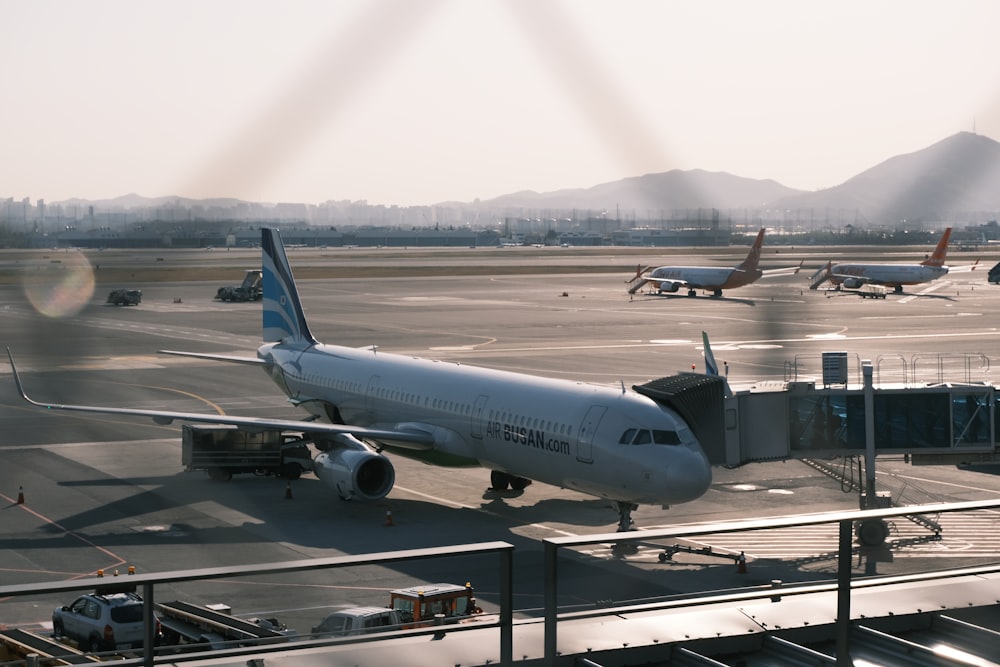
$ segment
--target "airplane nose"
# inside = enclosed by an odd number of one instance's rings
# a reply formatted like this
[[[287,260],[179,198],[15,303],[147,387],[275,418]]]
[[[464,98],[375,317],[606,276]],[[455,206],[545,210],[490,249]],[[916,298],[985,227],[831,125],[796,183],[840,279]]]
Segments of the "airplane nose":
[[[702,496],[709,489],[712,479],[711,468],[704,453],[699,449],[689,449],[675,452],[679,454],[684,453],[678,459],[670,464],[666,472],[666,487],[673,503],[682,503],[692,501]]]

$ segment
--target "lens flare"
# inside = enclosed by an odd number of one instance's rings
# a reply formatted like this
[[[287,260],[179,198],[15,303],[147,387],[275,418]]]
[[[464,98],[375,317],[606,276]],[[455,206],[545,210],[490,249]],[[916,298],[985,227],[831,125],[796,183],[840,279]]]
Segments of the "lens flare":
[[[95,279],[93,270],[87,258],[78,251],[71,251],[49,261],[28,267],[23,276],[23,285],[25,296],[37,311],[45,316],[57,319],[71,317],[77,314],[92,298],[95,288]]]

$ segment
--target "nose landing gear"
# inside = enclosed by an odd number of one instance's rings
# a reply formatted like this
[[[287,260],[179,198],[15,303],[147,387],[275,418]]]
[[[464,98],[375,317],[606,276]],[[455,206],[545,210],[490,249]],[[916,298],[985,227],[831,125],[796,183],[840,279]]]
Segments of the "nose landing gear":
[[[621,501],[616,501],[616,505],[619,515],[619,523],[617,532],[625,532],[633,530],[634,526],[634,522],[631,517],[631,512],[639,507],[635,504]]]

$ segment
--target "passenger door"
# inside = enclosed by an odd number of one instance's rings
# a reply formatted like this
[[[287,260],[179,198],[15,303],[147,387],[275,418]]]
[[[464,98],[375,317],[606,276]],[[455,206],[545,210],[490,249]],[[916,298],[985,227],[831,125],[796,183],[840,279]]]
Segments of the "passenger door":
[[[604,415],[607,409],[606,406],[591,406],[580,425],[578,433],[577,460],[586,463],[593,463],[592,450],[593,438]]]

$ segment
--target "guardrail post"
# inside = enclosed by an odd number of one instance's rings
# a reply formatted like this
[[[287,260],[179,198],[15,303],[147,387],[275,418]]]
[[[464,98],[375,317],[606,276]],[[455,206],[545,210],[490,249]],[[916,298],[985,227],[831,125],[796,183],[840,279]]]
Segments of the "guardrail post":
[[[144,637],[143,646],[143,663],[145,667],[153,667],[155,659],[156,641],[155,631],[156,625],[154,614],[154,603],[153,582],[143,582],[142,587],[143,609]]]
[[[852,559],[852,532],[853,520],[841,520],[839,524],[839,530],[837,594],[836,639],[836,667],[854,667],[850,652],[851,567]]]
[[[513,664],[513,546],[500,552],[501,563],[500,590],[500,664],[507,667]]]
[[[544,585],[543,595],[544,605],[544,664],[548,667],[555,667],[557,656],[557,570],[558,546],[546,540],[543,544],[544,550],[544,561],[543,565]]]

